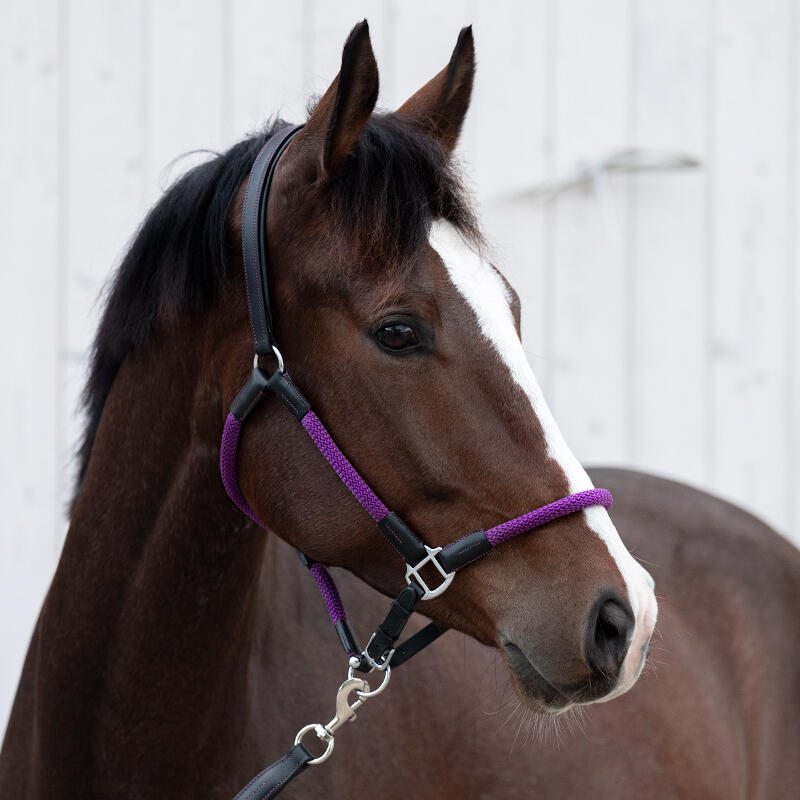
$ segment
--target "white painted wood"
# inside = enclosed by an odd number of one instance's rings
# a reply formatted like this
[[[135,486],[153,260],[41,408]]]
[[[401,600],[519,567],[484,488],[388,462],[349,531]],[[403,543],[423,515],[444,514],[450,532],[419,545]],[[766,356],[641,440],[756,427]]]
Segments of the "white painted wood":
[[[248,132],[259,129],[273,114],[292,122],[304,121],[308,93],[306,89],[304,60],[306,53],[304,26],[304,3],[298,2],[278,5],[265,3],[261,0],[236,0],[231,7],[233,36],[231,49],[233,62],[231,82],[222,89],[232,97],[233,117],[233,140],[238,139]]]
[[[550,177],[547,136],[551,122],[549,102],[548,11],[546,0],[539,0],[523,6],[476,4],[470,18],[476,43],[478,64],[470,112],[463,132],[461,152],[471,162],[468,166],[478,197],[483,226],[493,260],[516,290],[521,300],[523,341],[528,358],[547,396],[549,365],[545,357],[549,327],[545,266],[547,258],[545,223],[550,210],[539,202],[518,199],[518,194]],[[484,53],[492,53],[491,57],[480,57]]]
[[[63,472],[59,502],[66,508],[74,485],[74,447],[82,432],[83,416],[76,413],[85,380],[88,353],[102,310],[101,291],[112,269],[118,264],[146,209],[146,198],[151,194],[144,177],[145,72],[140,67],[145,48],[144,9],[141,4],[110,5],[102,0],[87,0],[71,5],[67,26],[68,41],[80,44],[86,36],[93,46],[73,46],[68,49],[69,106],[64,130],[67,141],[66,164],[69,176],[64,213],[66,220],[64,251],[66,337],[56,344],[64,367],[64,384],[56,395],[63,400],[61,423],[66,433],[60,459]]]
[[[384,3],[351,0],[346,6],[346,14],[341,4],[320,2],[314,3],[314,21],[307,31],[307,40],[309,93],[318,97],[326,90],[339,71],[344,43],[355,24],[364,19],[369,23],[370,37],[378,64],[380,85],[379,107],[386,105],[384,81],[391,81],[393,63],[387,53],[386,9]]]
[[[629,410],[632,433],[630,460],[641,468],[701,483],[707,480],[706,427],[710,423],[707,404],[708,344],[706,337],[706,311],[710,300],[706,279],[707,229],[706,210],[713,187],[709,170],[703,162],[697,170],[644,174],[630,179],[627,298],[629,302]],[[709,5],[692,0],[676,0],[670,4],[638,3],[633,18],[634,53],[631,67],[632,89],[632,144],[649,150],[685,153],[705,161],[708,142],[707,108]]]
[[[392,46],[397,66],[397,74],[391,86],[392,94],[384,99],[389,108],[396,108],[447,65],[461,28],[471,22],[474,16],[474,5],[464,0],[445,0],[433,3],[426,0],[408,0],[395,3]]]
[[[2,514],[0,542],[0,732],[4,729],[27,645],[43,595],[55,564],[54,542],[63,528],[58,496],[60,464],[59,397],[54,388],[60,383],[60,366],[55,345],[63,333],[61,253],[64,231],[62,194],[66,178],[62,160],[65,144],[61,125],[67,101],[64,79],[65,51],[62,11],[54,0],[41,0],[7,7],[0,30],[0,95],[3,111],[0,115],[0,173],[4,185],[0,195],[0,240],[2,244],[2,290],[0,294],[0,367],[3,377],[0,399],[0,440],[4,452],[0,460],[0,507]]]
[[[788,426],[789,465],[786,504],[786,530],[793,539],[800,544],[800,4],[793,3],[791,23],[788,29],[790,58],[789,71],[789,96],[788,105],[790,113],[788,140],[789,144],[789,178],[790,182],[786,212],[787,225],[790,238],[786,256],[788,312],[787,357],[786,369],[790,380],[787,402],[790,415]]]
[[[519,193],[542,182],[547,177],[545,165],[548,79],[551,75],[548,62],[548,10],[546,0],[536,0],[519,7],[514,4],[476,4],[465,12],[465,21],[472,24],[476,50],[477,68],[470,109],[462,134],[462,150],[471,162],[468,167],[480,196],[488,201],[499,200],[505,205]],[[444,67],[456,42],[459,27],[453,24],[439,57],[438,68]]]
[[[580,460],[591,462],[626,461],[630,456],[630,397],[627,388],[627,348],[630,335],[627,296],[626,225],[627,221],[626,180],[611,178],[599,182],[593,192],[569,191],[554,201],[553,254],[549,264],[552,312],[549,342],[553,373],[549,400],[566,438]],[[558,175],[571,172],[575,166],[626,146],[630,140],[630,101],[631,3],[625,0],[597,3],[590,0],[568,0],[554,4],[550,34],[554,39],[554,106],[553,139],[555,171]]]
[[[787,486],[788,445],[787,412],[785,269],[788,238],[786,204],[788,193],[788,114],[790,1],[778,0],[759,4],[741,1],[717,4],[713,44],[715,84],[711,108],[714,140],[712,162],[715,195],[709,224],[713,242],[711,256],[712,409],[712,483],[726,495],[781,525],[785,520],[785,497],[799,488]]]
[[[181,157],[196,150],[221,150],[229,141],[232,113],[227,87],[222,84],[222,75],[230,75],[230,44],[225,43],[224,36],[230,36],[227,6],[217,0],[175,0],[166,4],[149,0],[146,13],[146,87],[148,107],[145,112],[146,162],[145,178],[152,202],[165,187],[189,167],[208,156],[202,153]]]

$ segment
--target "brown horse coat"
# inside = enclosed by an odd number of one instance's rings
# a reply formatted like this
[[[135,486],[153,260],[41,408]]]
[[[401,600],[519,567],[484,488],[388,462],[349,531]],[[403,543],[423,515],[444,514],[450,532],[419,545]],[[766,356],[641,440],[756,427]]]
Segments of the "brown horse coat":
[[[800,680],[800,642],[795,635],[800,604],[800,553],[756,519],[729,504],[676,483],[624,470],[595,470],[592,477],[615,493],[614,518],[631,550],[651,563],[661,602],[658,643],[653,646],[652,665],[629,693],[607,704],[593,705],[574,720],[535,720],[520,709],[496,651],[452,631],[393,677],[389,688],[338,733],[335,753],[326,764],[308,770],[285,792],[285,797],[345,797],[366,792],[389,798],[568,798],[572,797],[766,799],[793,797],[800,778]],[[139,680],[155,680],[164,713],[161,726],[146,718],[141,729],[123,727],[93,743],[97,756],[72,779],[63,760],[42,768],[47,738],[42,719],[62,754],[82,736],[80,702],[92,703],[92,673],[76,674],[62,660],[52,671],[64,679],[54,697],[42,694],[47,618],[54,615],[52,593],[36,631],[14,708],[0,764],[0,796],[22,798],[230,797],[268,762],[284,752],[303,723],[329,719],[336,687],[342,678],[342,657],[315,591],[291,549],[271,535],[264,544],[246,627],[255,647],[236,672],[228,662],[222,686],[207,687],[201,677],[209,662],[227,661],[241,633],[230,629],[215,652],[206,654],[199,669],[191,663],[198,655],[176,640]],[[357,631],[368,631],[387,605],[384,597],[342,572],[341,587]],[[166,590],[155,611],[161,627],[185,627]],[[181,702],[172,700],[177,687],[163,688],[157,676],[174,665],[187,677]],[[247,673],[247,701],[226,696],[226,684]],[[237,535],[255,546],[262,532]],[[212,708],[220,717],[202,725]],[[68,605],[56,613],[62,618],[72,611]]]

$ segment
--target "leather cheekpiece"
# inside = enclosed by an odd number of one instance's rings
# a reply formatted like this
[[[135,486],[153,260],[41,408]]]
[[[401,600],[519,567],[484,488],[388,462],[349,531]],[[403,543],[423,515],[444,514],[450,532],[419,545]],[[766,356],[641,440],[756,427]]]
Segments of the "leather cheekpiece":
[[[242,209],[242,237],[243,257],[246,285],[246,294],[256,353],[263,355],[269,353],[274,342],[267,270],[266,236],[260,233],[266,229],[267,202],[270,186],[279,157],[303,125],[286,125],[271,136],[257,156],[251,169]]]

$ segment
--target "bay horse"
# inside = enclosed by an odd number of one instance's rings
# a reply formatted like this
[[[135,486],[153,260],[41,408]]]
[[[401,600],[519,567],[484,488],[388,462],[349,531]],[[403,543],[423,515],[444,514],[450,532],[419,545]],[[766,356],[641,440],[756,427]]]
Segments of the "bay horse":
[[[248,172],[277,123],[181,177],[149,213],[113,281],[94,347],[86,396],[88,420],[70,529],[29,649],[0,757],[0,797],[24,799],[231,797],[263,766],[286,750],[301,725],[327,717],[346,664],[293,547],[338,570],[354,628],[370,631],[405,581],[396,556],[277,399],[268,396],[253,413],[242,435],[237,464],[243,496],[270,532],[249,521],[227,498],[219,477],[220,439],[228,408],[251,368],[251,337],[242,271],[241,215]],[[596,505],[512,540],[458,575],[446,593],[419,605],[425,616],[453,630],[392,679],[391,687],[337,734],[343,740],[328,763],[310,768],[286,790],[286,797],[374,795],[389,798],[616,797],[789,798],[800,783],[800,643],[794,634],[800,609],[800,553],[750,515],[704,493],[635,472],[605,469],[591,475],[616,496],[613,517]],[[566,446],[523,353],[519,337],[520,301],[489,261],[452,155],[470,100],[475,64],[471,29],[462,30],[449,64],[394,113],[377,113],[378,73],[365,21],[354,28],[344,47],[341,70],[277,165],[265,218],[276,333],[292,375],[359,472],[433,546],[478,525],[491,526],[594,484]],[[662,665],[639,679],[658,615],[653,580],[622,543],[618,529],[637,555],[651,563],[661,594]],[[546,732],[575,718],[582,729],[553,742]],[[545,735],[519,734],[532,723]]]

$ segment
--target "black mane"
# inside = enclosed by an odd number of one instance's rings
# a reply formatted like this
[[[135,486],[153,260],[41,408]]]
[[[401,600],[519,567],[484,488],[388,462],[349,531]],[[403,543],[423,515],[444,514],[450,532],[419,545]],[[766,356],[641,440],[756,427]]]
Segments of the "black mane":
[[[103,407],[117,373],[125,357],[145,346],[164,325],[184,315],[200,313],[211,305],[227,279],[230,231],[229,216],[238,189],[246,178],[260,148],[282,121],[277,119],[260,132],[185,173],[164,194],[147,215],[109,285],[104,312],[91,349],[87,383],[81,400],[87,421],[78,453],[77,493],[87,467]],[[425,242],[432,218],[446,217],[472,237],[477,239],[477,228],[452,160],[435,140],[409,120],[389,115],[373,115],[357,141],[356,149],[330,188],[333,217],[352,236],[378,238],[391,248],[393,258],[405,259]]]

